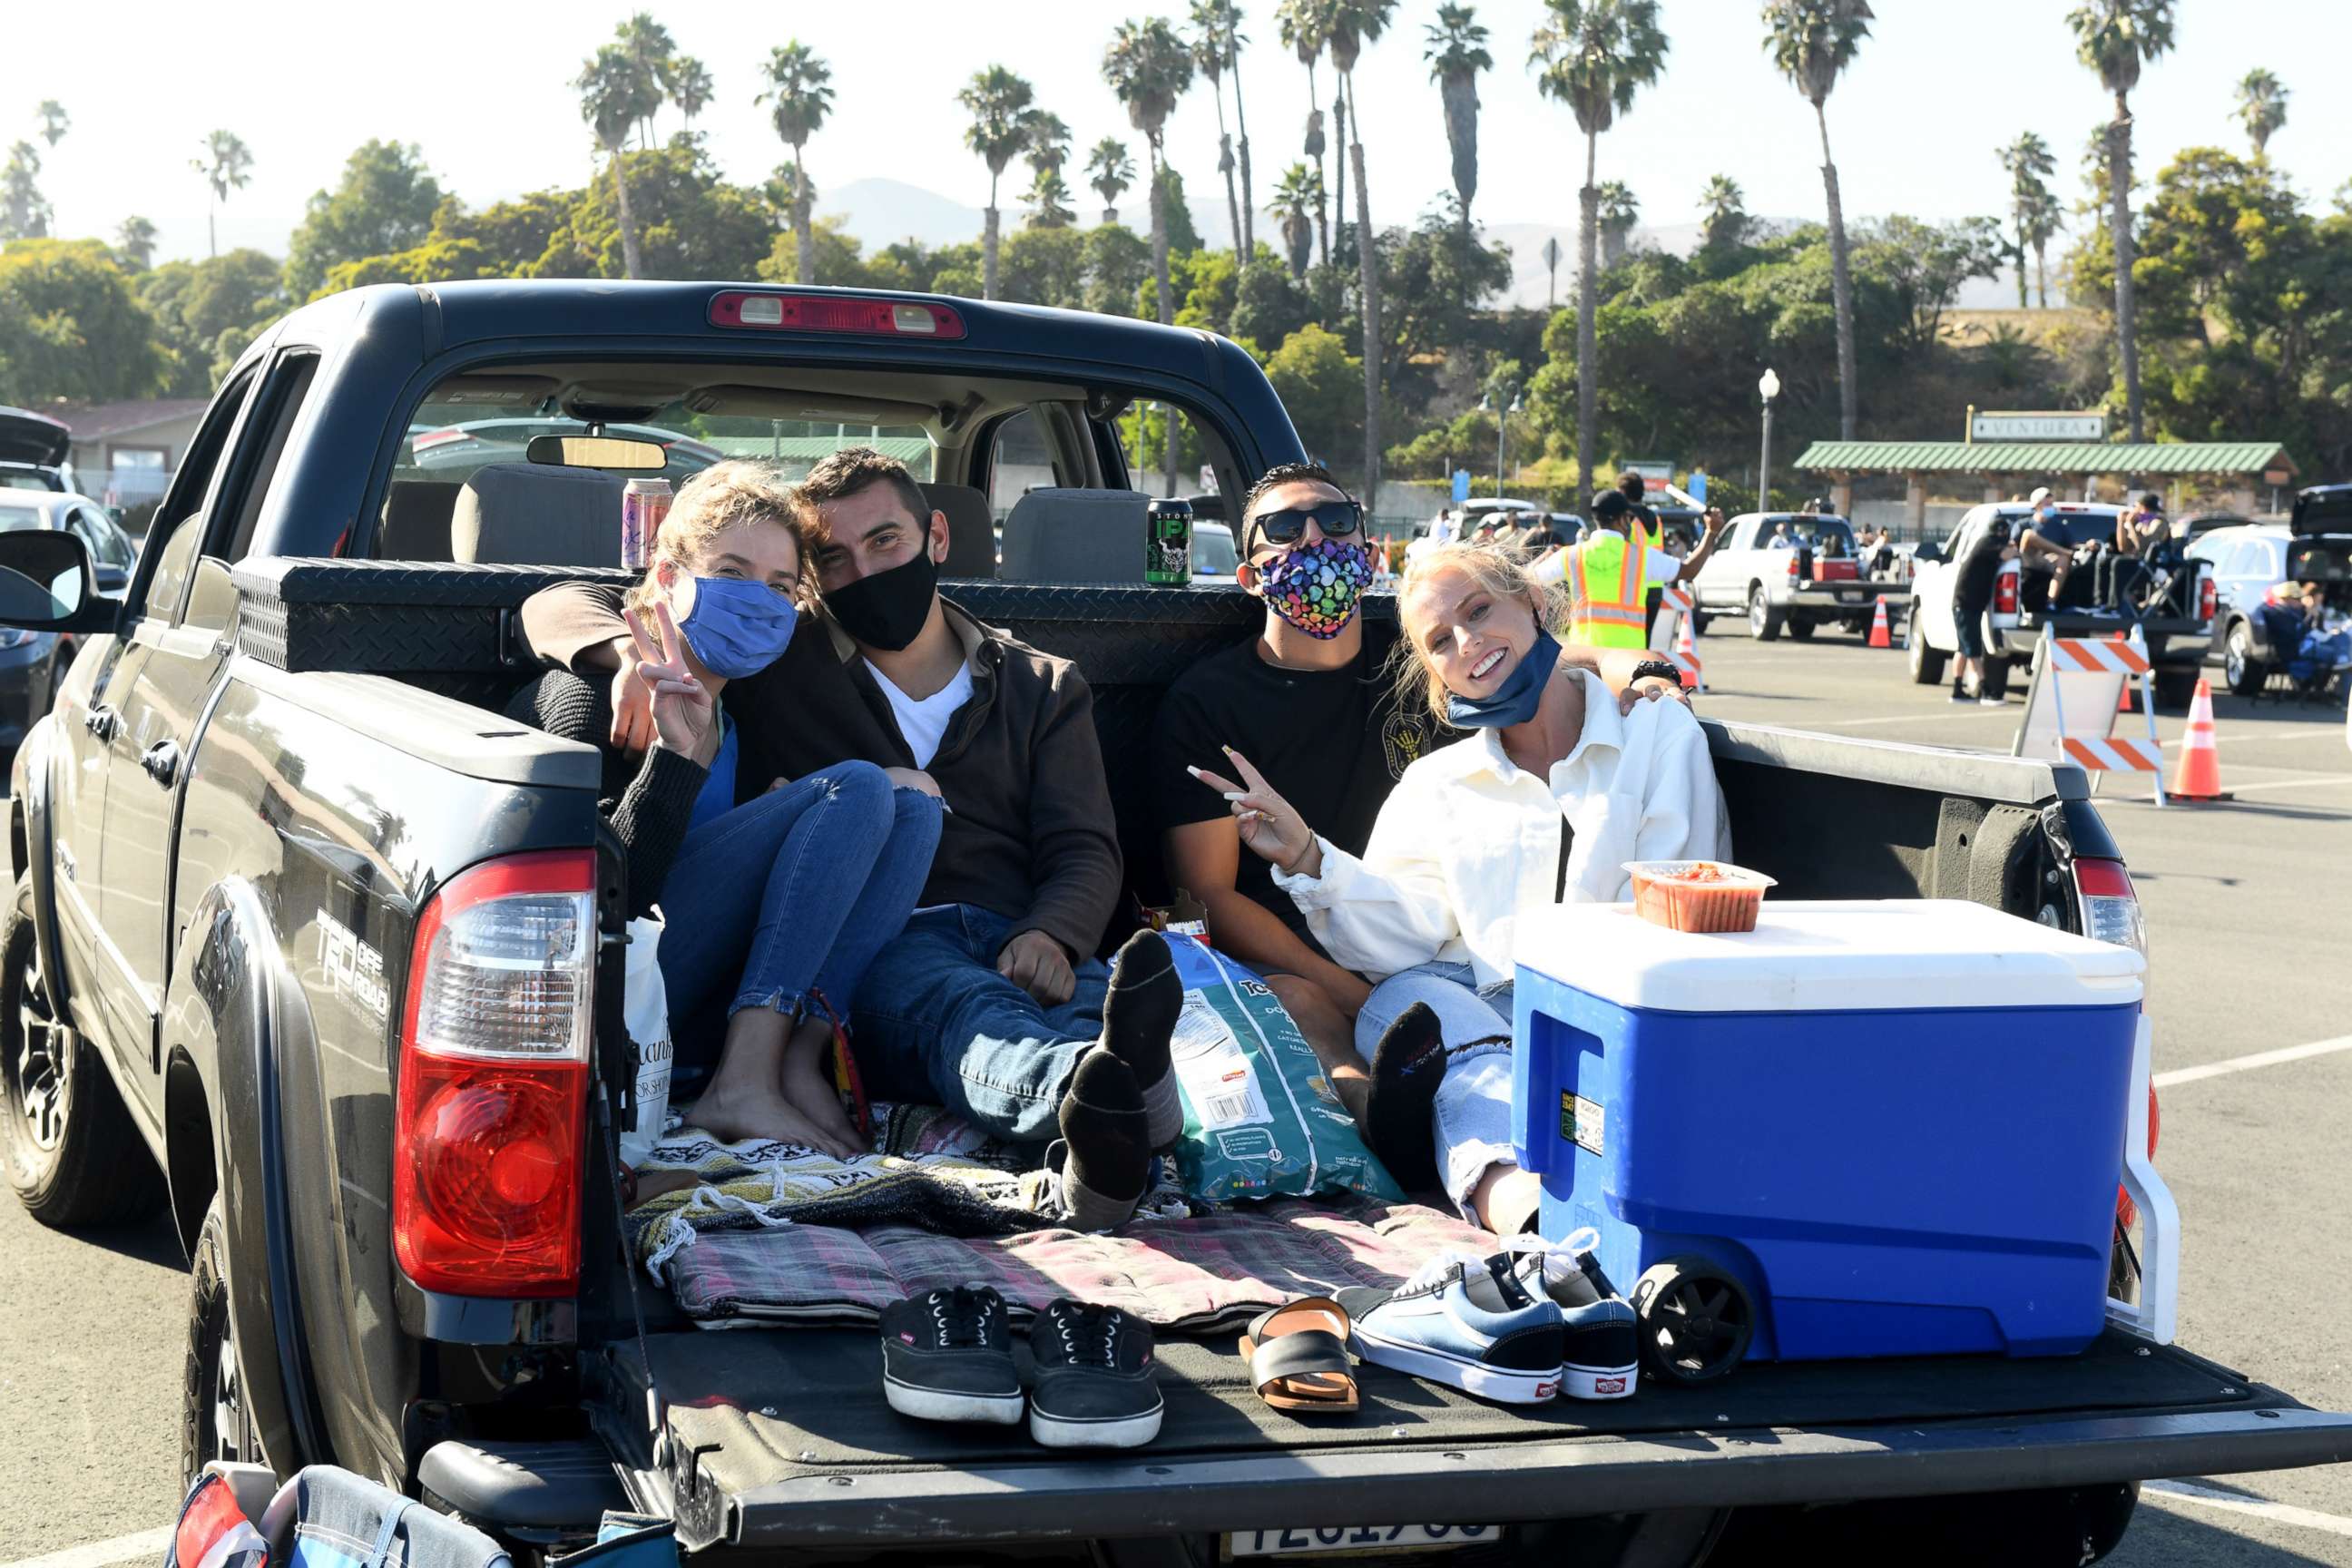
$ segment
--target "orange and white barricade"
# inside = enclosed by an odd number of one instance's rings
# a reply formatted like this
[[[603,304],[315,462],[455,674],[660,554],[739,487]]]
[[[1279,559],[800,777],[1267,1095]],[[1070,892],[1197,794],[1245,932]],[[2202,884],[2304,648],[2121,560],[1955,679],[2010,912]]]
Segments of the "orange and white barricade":
[[[1660,609],[1651,635],[1650,651],[1675,667],[1685,689],[1704,692],[1703,665],[1696,652],[1695,640],[1696,607],[1694,592],[1682,584],[1667,584],[1660,589]]]
[[[2127,637],[2061,638],[2045,632],[2013,753],[2072,762],[2094,774],[2110,772],[2147,773],[2156,805],[2167,804],[2161,778],[2163,757],[2155,726],[2149,658],[2137,626]],[[2146,725],[2145,737],[2113,733],[2125,690],[2138,686]]]

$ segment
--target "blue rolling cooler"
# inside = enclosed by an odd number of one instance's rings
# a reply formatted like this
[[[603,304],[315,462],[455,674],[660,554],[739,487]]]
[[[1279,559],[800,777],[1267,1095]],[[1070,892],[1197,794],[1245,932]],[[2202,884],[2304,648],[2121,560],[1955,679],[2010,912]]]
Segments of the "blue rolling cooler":
[[[1678,933],[1640,920],[1628,905],[1565,905],[1523,920],[1517,942],[1514,1135],[1522,1165],[1543,1175],[1542,1231],[1554,1240],[1595,1226],[1601,1266],[1622,1291],[1662,1258],[1700,1254],[1743,1283],[1759,1310],[1749,1358],[1790,1360],[1962,1352],[2074,1353],[2101,1333],[2143,970],[2140,954],[1958,901],[1767,902],[1753,933]]]

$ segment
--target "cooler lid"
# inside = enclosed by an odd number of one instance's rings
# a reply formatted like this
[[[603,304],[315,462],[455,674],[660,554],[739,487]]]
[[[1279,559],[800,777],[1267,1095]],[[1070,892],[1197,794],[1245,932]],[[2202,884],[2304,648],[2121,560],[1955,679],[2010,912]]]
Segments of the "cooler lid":
[[[1638,918],[1631,905],[1570,904],[1521,918],[1516,954],[1519,965],[1622,1007],[1666,1012],[1817,1012],[2120,1005],[2140,1000],[2145,960],[2130,948],[2089,940],[1964,900],[1797,901],[1766,899],[1756,931],[1728,934],[1678,933]]]

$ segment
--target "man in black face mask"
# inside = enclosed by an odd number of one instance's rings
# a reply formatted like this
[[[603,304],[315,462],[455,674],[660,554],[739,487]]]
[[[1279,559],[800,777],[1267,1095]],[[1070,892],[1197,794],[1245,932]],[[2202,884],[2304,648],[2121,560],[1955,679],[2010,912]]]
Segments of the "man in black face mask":
[[[903,465],[871,448],[847,448],[821,460],[798,489],[823,526],[813,553],[824,613],[806,616],[784,657],[755,678],[730,684],[723,699],[741,734],[743,779],[793,778],[847,756],[885,764],[902,784],[940,794],[949,811],[919,912],[872,964],[852,1014],[852,1041],[869,1089],[881,1097],[941,1102],[999,1138],[1034,1146],[1063,1137],[1071,1223],[1097,1229],[1124,1220],[1144,1188],[1151,1149],[1172,1143],[1181,1125],[1168,1045],[1182,994],[1162,938],[1146,931],[1129,942],[1111,971],[1093,957],[1120,895],[1121,865],[1087,688],[1076,668],[987,628],[939,595],[935,583],[949,549],[949,527]],[[623,635],[615,596],[580,584],[538,594],[523,608],[524,633],[541,657],[578,668],[614,668]]]

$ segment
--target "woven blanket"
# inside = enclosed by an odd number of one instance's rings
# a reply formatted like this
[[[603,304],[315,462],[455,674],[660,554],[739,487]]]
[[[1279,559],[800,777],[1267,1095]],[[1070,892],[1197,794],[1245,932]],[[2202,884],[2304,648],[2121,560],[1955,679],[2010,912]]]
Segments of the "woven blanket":
[[[991,1237],[958,1237],[905,1225],[883,1224],[855,1230],[805,1225],[763,1233],[706,1233],[669,1261],[668,1279],[683,1310],[710,1328],[777,1321],[871,1323],[883,1306],[927,1289],[959,1283],[992,1284],[1018,1311],[1038,1310],[1061,1294],[1120,1308],[1164,1329],[1195,1331],[1243,1321],[1283,1300],[1357,1285],[1395,1287],[1427,1258],[1450,1247],[1491,1253],[1496,1239],[1451,1215],[1430,1207],[1328,1196],[1239,1204],[1215,1212],[1094,1235],[1051,1227]]]
[[[688,1125],[672,1126],[640,1168],[642,1174],[687,1170],[698,1184],[654,1196],[631,1209],[626,1221],[635,1255],[656,1280],[668,1280],[672,1260],[711,1233],[772,1231],[793,1226],[853,1227],[896,1226],[960,1237],[997,1237],[1058,1226],[1066,1214],[1059,1177],[938,1107],[878,1103],[874,1106],[875,1152],[846,1163],[794,1142],[751,1140],[725,1144]],[[1155,1164],[1155,1184],[1138,1211],[1144,1222],[1191,1213],[1169,1161]]]

